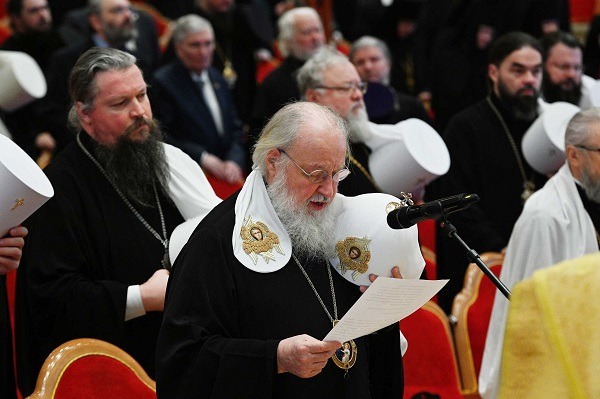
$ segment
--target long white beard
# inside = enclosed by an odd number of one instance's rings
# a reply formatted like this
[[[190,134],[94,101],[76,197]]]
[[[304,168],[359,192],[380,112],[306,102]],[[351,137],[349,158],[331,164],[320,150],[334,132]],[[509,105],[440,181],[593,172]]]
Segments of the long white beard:
[[[357,110],[356,114],[351,112],[349,114],[347,118],[348,127],[349,133],[349,137],[352,142],[360,142],[364,143],[372,137],[372,133],[369,126],[368,121],[369,123],[368,116],[364,107]]]
[[[594,181],[594,180],[588,171],[588,169],[584,167],[581,173],[581,183],[588,198],[595,203],[600,204],[600,182]]]
[[[300,203],[288,189],[285,176],[282,172],[267,188],[273,206],[279,218],[289,234],[294,252],[305,259],[329,259],[335,255],[335,240],[336,222],[338,211],[338,203],[324,197],[318,193],[309,200],[326,201],[333,201],[320,211],[311,211],[308,207],[308,202]]]

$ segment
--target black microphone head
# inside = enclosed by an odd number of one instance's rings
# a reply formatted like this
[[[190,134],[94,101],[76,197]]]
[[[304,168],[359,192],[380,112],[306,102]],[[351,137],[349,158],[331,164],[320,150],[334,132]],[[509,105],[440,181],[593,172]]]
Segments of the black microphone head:
[[[387,221],[389,226],[394,229],[399,229],[408,228],[421,221],[428,219],[436,219],[440,217],[444,208],[440,201],[432,201],[430,202],[416,206],[408,206],[402,207],[389,213],[387,217]]]

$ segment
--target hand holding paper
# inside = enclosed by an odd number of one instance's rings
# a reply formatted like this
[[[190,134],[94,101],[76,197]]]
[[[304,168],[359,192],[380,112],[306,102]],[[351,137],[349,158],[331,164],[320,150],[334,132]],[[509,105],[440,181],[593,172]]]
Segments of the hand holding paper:
[[[326,336],[323,340],[343,342],[366,335],[397,322],[417,310],[444,286],[449,280],[432,280],[398,279],[380,276],[373,282],[369,288]]]

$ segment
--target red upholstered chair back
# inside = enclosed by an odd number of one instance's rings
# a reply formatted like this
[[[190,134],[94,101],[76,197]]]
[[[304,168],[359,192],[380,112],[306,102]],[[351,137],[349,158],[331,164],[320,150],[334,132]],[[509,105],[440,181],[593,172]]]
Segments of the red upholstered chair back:
[[[452,310],[452,314],[455,321],[454,332],[463,388],[468,391],[477,392],[477,384],[493,302],[497,290],[494,285],[475,264],[470,264],[467,270],[462,290],[454,299]],[[504,256],[498,253],[482,254],[482,259],[497,277],[500,273]]]
[[[40,372],[34,393],[27,399],[128,399],[132,398],[141,399],[156,399],[156,390],[155,383],[132,357],[119,348],[102,340],[83,338],[70,341],[58,347],[49,355]]]
[[[420,392],[427,392],[438,395],[443,399],[462,398],[456,355],[448,317],[440,307],[433,302],[429,301],[414,313],[402,320],[400,324],[403,333],[408,341],[408,349],[404,357],[405,387],[404,398],[408,399]]]

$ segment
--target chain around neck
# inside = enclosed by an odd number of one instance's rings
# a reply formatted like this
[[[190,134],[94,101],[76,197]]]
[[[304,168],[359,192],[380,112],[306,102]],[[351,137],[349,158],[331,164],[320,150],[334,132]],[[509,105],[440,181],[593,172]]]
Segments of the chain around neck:
[[[296,263],[307,280],[312,289],[324,310],[328,317],[332,323],[338,320],[337,306],[335,292],[334,288],[332,275],[329,264],[327,264],[327,268],[332,297],[333,302],[334,318],[330,313],[324,303],[311,280],[303,267],[295,255],[292,252],[292,257]]]
[[[151,234],[161,242],[165,249],[168,247],[168,239],[165,220],[155,183],[153,183],[153,189],[160,217],[163,238],[159,235],[133,206],[131,203],[119,189],[114,182],[109,177],[107,173],[97,160],[94,157],[85,147],[82,142],[80,137],[80,133],[77,133],[76,140],[78,145],[87,157],[94,163],[101,173],[111,185],[115,191],[138,220],[148,229]]]
[[[503,129],[510,144],[519,169],[521,176],[523,180],[523,189],[528,190],[534,191],[535,187],[534,183],[529,179],[527,177],[524,167],[522,159],[515,142],[507,125],[499,110],[497,108],[493,103],[489,94],[486,98],[488,104],[494,113],[497,117]]]

